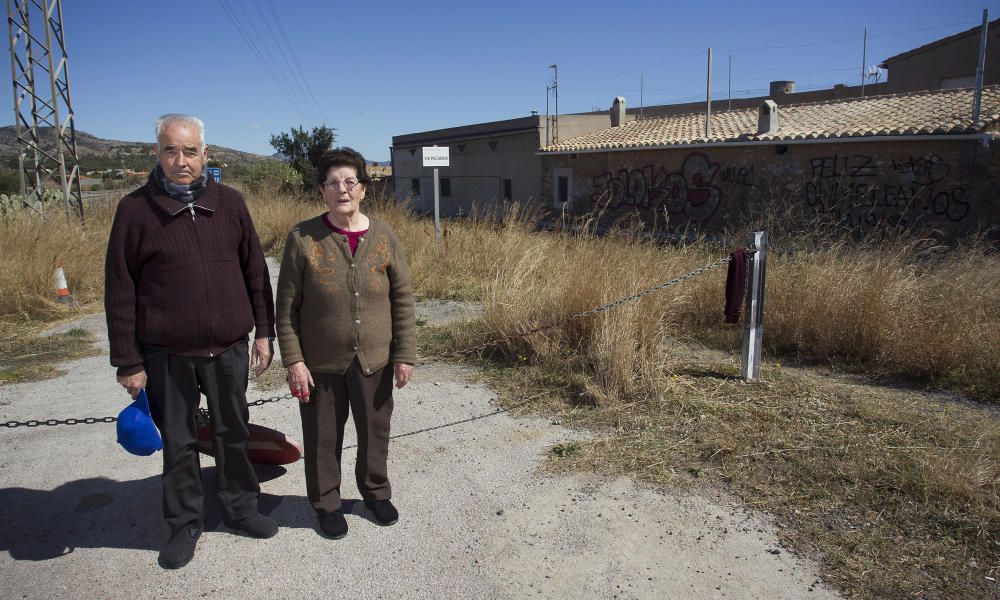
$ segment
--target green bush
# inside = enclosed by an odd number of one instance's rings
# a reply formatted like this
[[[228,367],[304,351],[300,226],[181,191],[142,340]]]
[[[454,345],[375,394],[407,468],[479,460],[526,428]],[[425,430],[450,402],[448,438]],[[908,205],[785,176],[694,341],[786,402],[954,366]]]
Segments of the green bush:
[[[244,183],[249,191],[255,192],[268,191],[290,192],[298,190],[302,184],[302,175],[286,162],[274,160],[264,160],[251,165],[244,176]]]

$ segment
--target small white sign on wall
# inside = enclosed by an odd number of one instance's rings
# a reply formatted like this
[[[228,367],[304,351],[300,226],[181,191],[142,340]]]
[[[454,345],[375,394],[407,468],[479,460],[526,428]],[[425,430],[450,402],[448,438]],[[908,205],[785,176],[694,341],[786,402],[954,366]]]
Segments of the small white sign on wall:
[[[449,167],[449,147],[435,147],[422,147],[423,167]]]

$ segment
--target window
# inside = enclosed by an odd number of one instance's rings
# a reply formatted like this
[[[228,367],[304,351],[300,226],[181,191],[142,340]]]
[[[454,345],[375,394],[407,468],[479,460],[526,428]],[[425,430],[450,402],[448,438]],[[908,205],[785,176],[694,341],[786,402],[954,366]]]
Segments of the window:
[[[558,176],[557,195],[558,203],[563,204],[568,201],[568,177],[564,176]]]
[[[450,197],[451,193],[450,178],[440,178],[440,193],[442,197]]]
[[[411,190],[413,195],[420,195],[420,178],[411,178]]]
[[[512,185],[512,180],[509,178],[503,178],[503,200],[511,200],[512,195],[511,191]]]
[[[573,172],[572,168],[562,167],[552,169],[552,205],[554,209],[572,211],[573,209],[573,202],[574,196],[572,187],[573,185]]]

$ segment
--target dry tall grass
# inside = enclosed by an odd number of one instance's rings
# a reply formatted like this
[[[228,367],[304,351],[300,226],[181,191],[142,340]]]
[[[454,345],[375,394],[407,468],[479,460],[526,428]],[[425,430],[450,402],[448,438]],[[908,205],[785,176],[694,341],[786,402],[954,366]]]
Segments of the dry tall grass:
[[[49,214],[45,221],[36,214],[23,212],[0,219],[0,319],[18,321],[55,319],[69,314],[74,310],[56,302],[53,275],[55,258],[60,257],[66,275],[69,288],[76,302],[85,307],[101,301],[103,294],[103,276],[104,258],[114,205],[96,204],[86,210],[86,224],[82,226],[76,222],[68,223],[62,213]]]

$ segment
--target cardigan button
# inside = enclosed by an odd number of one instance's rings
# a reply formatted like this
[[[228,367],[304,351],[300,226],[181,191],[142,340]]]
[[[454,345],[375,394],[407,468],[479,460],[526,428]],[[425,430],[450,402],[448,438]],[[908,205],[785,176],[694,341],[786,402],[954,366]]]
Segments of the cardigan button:
[[[370,374],[371,372],[371,370],[366,368],[365,371],[366,374]]]
[[[356,267],[357,266],[353,263],[351,263],[350,265],[350,269],[351,267],[352,269]]]
[[[359,292],[354,292],[353,296],[358,297],[360,295]]]
[[[354,345],[356,346],[353,346],[353,350],[357,351],[358,350],[358,346]]]
[[[357,325],[360,325],[361,321],[360,320],[356,320],[353,322]]]
[[[364,237],[360,237],[359,240],[359,242],[363,242],[365,239]]]

